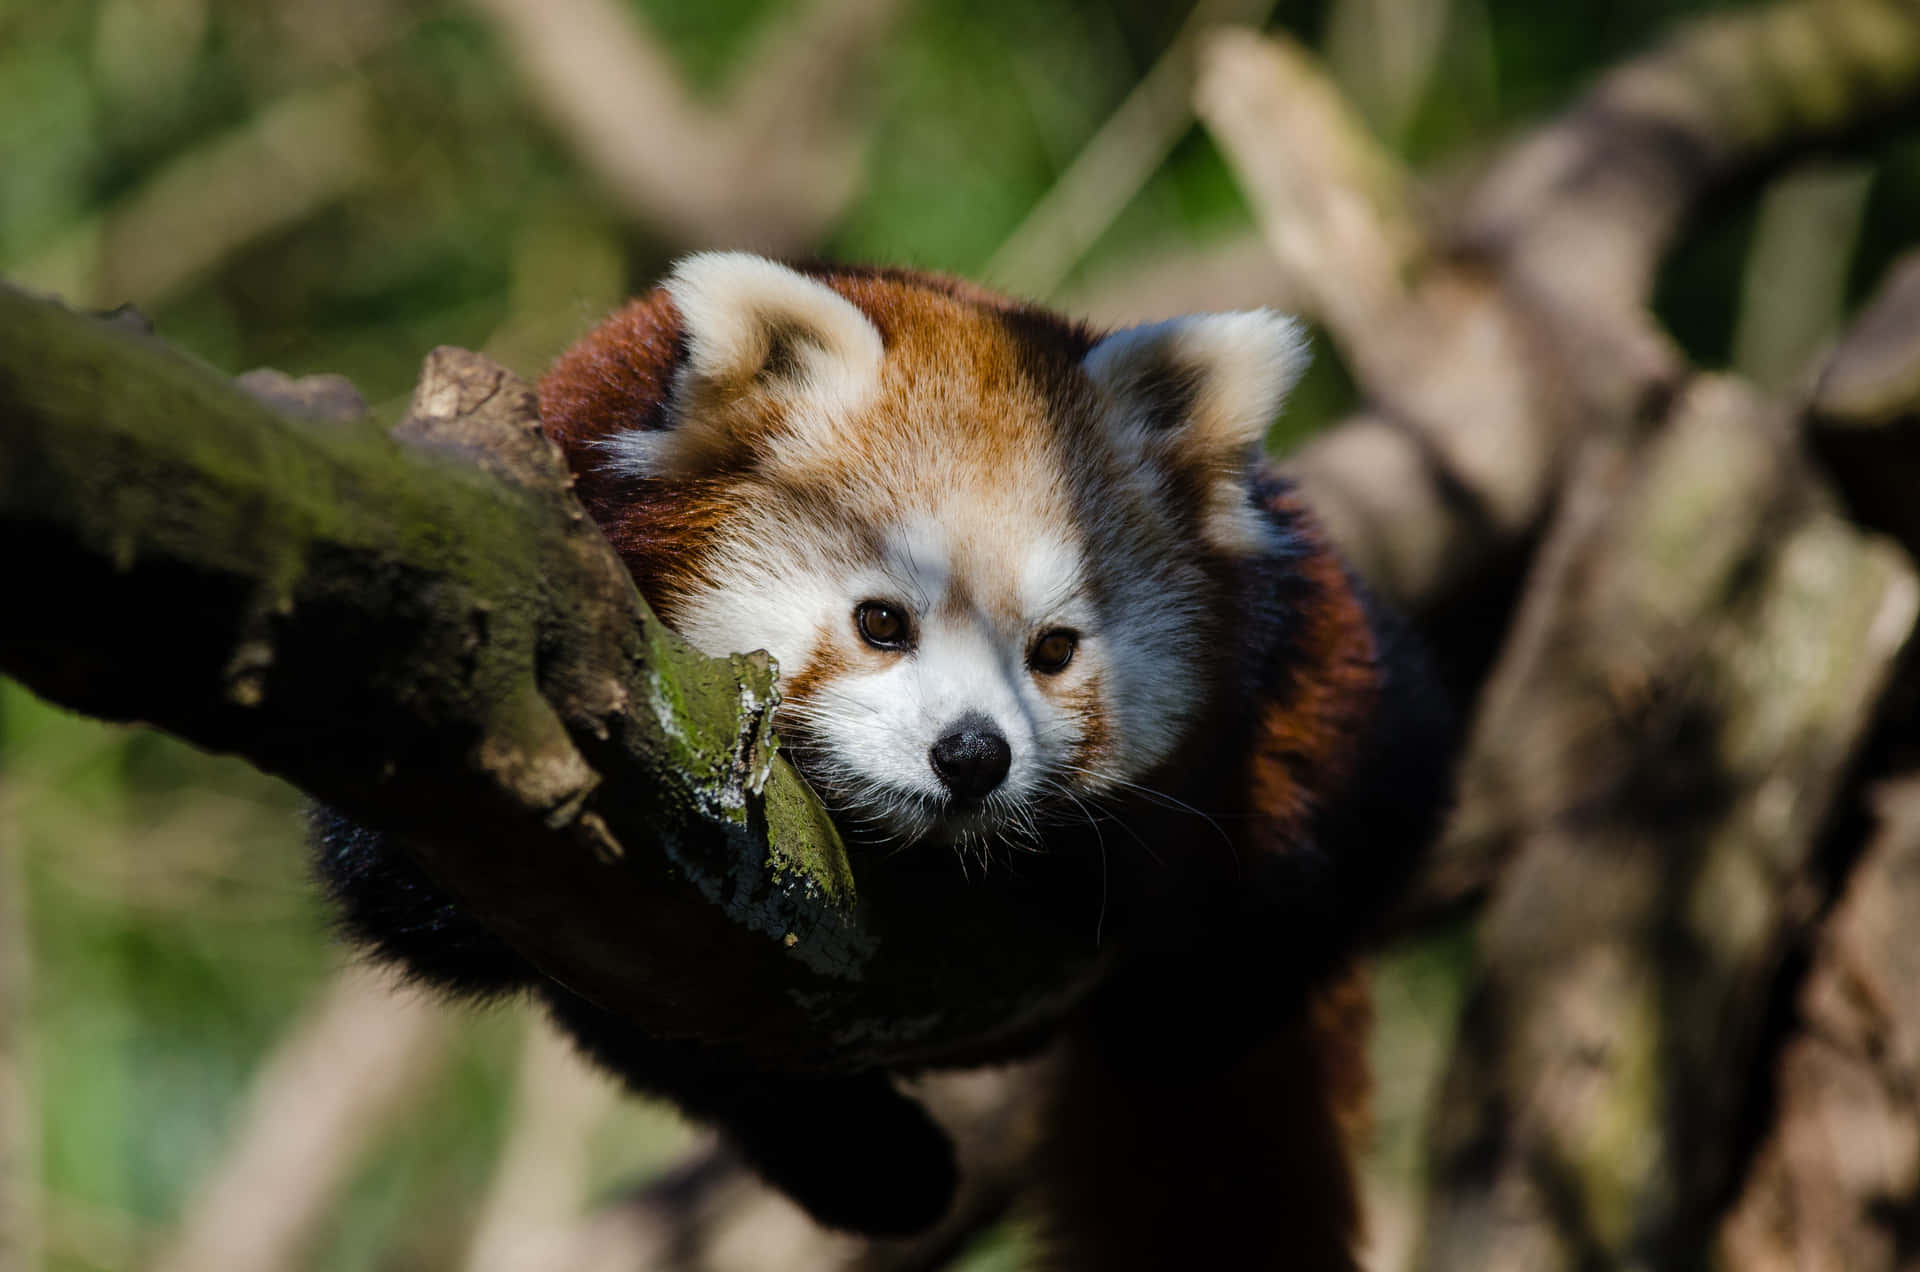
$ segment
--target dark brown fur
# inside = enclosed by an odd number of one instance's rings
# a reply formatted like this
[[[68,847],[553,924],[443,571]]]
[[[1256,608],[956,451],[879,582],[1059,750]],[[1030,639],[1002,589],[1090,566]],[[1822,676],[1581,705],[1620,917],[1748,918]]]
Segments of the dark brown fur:
[[[1352,1140],[1365,1126],[1368,1088],[1365,1049],[1372,1014],[1363,979],[1350,973],[1318,991],[1309,1007],[1283,1023],[1224,1069],[1170,1080],[1119,1071],[1083,1034],[1069,1041],[1041,1171],[1043,1267],[1054,1272],[1166,1272],[1173,1269],[1291,1270],[1295,1272],[1355,1272],[1362,1225],[1357,1184],[1350,1163]]]

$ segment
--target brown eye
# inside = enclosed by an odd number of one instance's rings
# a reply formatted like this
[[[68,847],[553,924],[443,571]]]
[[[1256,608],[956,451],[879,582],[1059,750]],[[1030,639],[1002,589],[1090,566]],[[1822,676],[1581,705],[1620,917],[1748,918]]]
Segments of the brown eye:
[[[1078,634],[1068,629],[1053,629],[1043,634],[1035,643],[1029,655],[1028,664],[1034,671],[1045,674],[1054,674],[1063,670],[1071,660],[1077,647]]]
[[[910,623],[904,608],[886,602],[868,601],[860,604],[855,611],[856,624],[860,634],[866,642],[877,648],[898,650],[909,648],[911,643]]]

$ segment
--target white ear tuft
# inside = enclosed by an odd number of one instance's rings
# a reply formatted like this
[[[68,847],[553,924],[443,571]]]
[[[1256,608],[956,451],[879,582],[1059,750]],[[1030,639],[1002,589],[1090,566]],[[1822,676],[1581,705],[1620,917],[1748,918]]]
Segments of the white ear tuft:
[[[688,345],[688,371],[696,378],[712,382],[738,382],[766,372],[801,375],[870,374],[883,355],[882,339],[871,321],[849,301],[819,281],[765,258],[741,252],[708,252],[683,259],[664,285],[680,314]]]
[[[1202,534],[1217,548],[1236,555],[1264,552],[1270,527],[1248,499],[1247,474],[1286,396],[1304,372],[1309,356],[1304,331],[1295,320],[1266,309],[1246,312],[1196,315],[1116,332],[1101,340],[1084,358],[1084,370],[1107,396],[1112,435],[1123,448],[1180,481],[1203,505]]]
[[[1202,462],[1219,463],[1260,444],[1289,392],[1303,374],[1310,357],[1304,330],[1296,320],[1266,308],[1244,312],[1192,315],[1116,332],[1102,339],[1086,356],[1083,367],[1121,412],[1120,427],[1136,434],[1139,442]]]
[[[830,452],[837,429],[868,400],[879,384],[884,345],[878,329],[859,308],[821,281],[764,258],[739,252],[712,252],[685,257],[663,285],[679,315],[685,355],[670,388],[664,429],[618,432],[600,442],[611,470],[628,477],[688,475],[734,464]]]

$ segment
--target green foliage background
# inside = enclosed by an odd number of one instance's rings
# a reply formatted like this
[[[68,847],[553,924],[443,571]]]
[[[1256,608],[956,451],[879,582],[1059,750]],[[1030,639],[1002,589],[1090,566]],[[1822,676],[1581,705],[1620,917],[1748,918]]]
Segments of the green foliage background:
[[[613,304],[660,273],[678,247],[628,219],[538,113],[480,9],[418,0],[0,0],[0,274],[100,304],[136,300],[168,338],[229,372],[259,365],[347,374],[385,411],[403,401],[424,351],[443,342],[488,349],[529,375]],[[73,719],[0,682],[0,834],[10,838],[29,945],[47,1267],[62,1272],[137,1266],[175,1221],[236,1120],[249,1076],[341,958],[304,876],[298,795],[241,767],[151,734]],[[1185,17],[1184,7],[1136,0],[914,0],[855,88],[860,111],[875,121],[859,192],[821,246],[821,255],[977,273],[1156,58]],[[1459,0],[1446,6],[1431,77],[1408,111],[1386,112],[1355,82],[1390,144],[1445,184],[1520,124],[1567,101],[1595,71],[1708,5],[1645,0]],[[390,1269],[455,1265],[503,1134],[522,1028],[513,1012],[468,1017],[444,1072],[365,1165],[312,1259],[315,1268]],[[249,199],[249,188],[195,187],[198,160],[288,105],[344,89],[370,101],[373,143],[355,180],[259,231],[238,235],[200,269],[135,295],[93,295],[84,263],[152,192],[176,181],[215,219]],[[1068,277],[1067,296],[1113,285],[1142,263],[1251,232],[1251,218],[1220,155],[1197,127]],[[1693,352],[1711,364],[1729,358],[1761,190],[1743,190],[1700,223],[1662,281],[1662,312]],[[704,93],[719,97],[778,7],[772,0],[644,1],[634,7]],[[1893,128],[1854,160],[1865,194],[1845,291],[1853,304],[1920,223],[1920,143]],[[1391,965],[1383,1048],[1433,1050],[1444,1030],[1459,944],[1442,942]],[[664,1119],[628,1107],[601,1128],[593,1155],[596,1186],[608,1192],[644,1173],[682,1134]],[[1367,63],[1365,14],[1336,2],[1281,4],[1274,23],[1330,53],[1334,69],[1357,79]],[[1328,357],[1290,418],[1296,437],[1349,405],[1344,378]],[[1381,1155],[1410,1170],[1416,1127],[1387,1121]],[[178,240],[162,234],[117,247],[135,259],[166,260]],[[1010,1259],[1005,1237],[973,1255],[976,1268]]]

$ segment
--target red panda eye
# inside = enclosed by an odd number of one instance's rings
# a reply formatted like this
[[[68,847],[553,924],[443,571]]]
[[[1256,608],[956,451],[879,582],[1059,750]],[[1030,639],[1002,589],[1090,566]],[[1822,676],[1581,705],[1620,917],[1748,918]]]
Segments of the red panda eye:
[[[855,611],[856,626],[863,639],[876,648],[898,650],[911,648],[911,629],[905,608],[885,602],[868,601],[860,604]]]
[[[1054,674],[1063,670],[1071,660],[1077,647],[1078,634],[1068,629],[1052,629],[1041,636],[1035,643],[1029,655],[1028,663],[1033,670],[1045,674]]]

